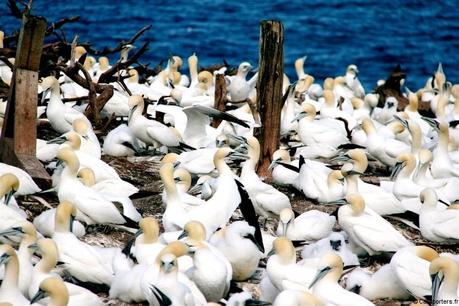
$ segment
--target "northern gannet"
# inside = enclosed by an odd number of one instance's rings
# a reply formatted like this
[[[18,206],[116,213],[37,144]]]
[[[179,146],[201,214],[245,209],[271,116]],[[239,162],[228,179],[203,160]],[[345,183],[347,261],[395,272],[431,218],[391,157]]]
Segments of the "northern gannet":
[[[343,273],[343,263],[339,255],[333,252],[330,252],[323,257],[320,261],[316,275],[309,287],[312,289],[314,295],[325,304],[346,305],[360,305],[364,306],[375,305],[363,297],[359,295],[346,290],[339,285],[338,282]]]
[[[260,145],[257,139],[252,136],[247,139],[248,153],[249,159],[243,163],[240,178],[241,181],[247,190],[252,201],[256,212],[259,215],[266,218],[271,217],[277,218],[283,208],[291,208],[290,200],[287,196],[270,185],[263,182],[255,171],[257,165],[260,157]]]
[[[237,221],[232,223],[228,226],[218,231],[210,238],[209,242],[222,252],[224,256],[228,259],[232,267],[232,278],[236,281],[243,281],[249,279],[253,274],[257,268],[260,260],[263,254],[262,249],[255,237],[255,228],[251,226],[245,221]],[[237,252],[234,252],[235,249],[241,250]]]
[[[401,248],[412,244],[387,221],[370,209],[365,209],[365,203],[362,197],[358,194],[347,195],[346,199],[349,205],[340,206],[338,213],[338,221],[340,225],[346,232],[352,241],[367,251],[371,255],[377,254],[383,252],[395,252]]]
[[[323,212],[316,210],[309,210],[296,217],[295,216],[291,208],[285,208],[280,212],[279,223],[277,229],[277,234],[280,236],[284,236],[292,240],[316,241],[328,236],[331,232],[336,221],[335,217]]]

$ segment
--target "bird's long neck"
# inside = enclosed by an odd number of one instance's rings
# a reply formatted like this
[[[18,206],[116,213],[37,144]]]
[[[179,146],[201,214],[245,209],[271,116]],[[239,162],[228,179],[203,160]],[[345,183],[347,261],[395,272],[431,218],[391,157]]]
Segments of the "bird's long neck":
[[[445,295],[451,295],[455,296],[457,295],[457,291],[459,280],[459,273],[457,270],[459,269],[457,265],[455,267],[451,267],[453,271],[444,271],[444,278],[441,289]]]
[[[144,109],[144,105],[143,103],[139,103],[139,104],[134,107],[136,108],[132,108],[129,113],[128,120],[129,123],[131,123],[131,120],[134,118],[141,117]]]
[[[64,211],[60,211],[58,206],[56,210],[55,217],[55,232],[64,233],[69,233],[70,229],[71,215],[69,214]]]
[[[164,188],[165,188],[168,199],[178,199],[178,194],[177,187],[174,180],[172,176],[168,177],[163,178],[164,182]]]
[[[191,80],[191,81],[193,84],[197,84],[198,82],[198,71],[196,62],[192,61],[189,61],[189,69]]]
[[[295,63],[295,70],[299,80],[303,79],[305,76],[306,75],[304,71],[304,60],[302,59],[298,59]]]
[[[3,290],[14,291],[12,290],[17,290],[18,286],[19,268],[19,263],[18,258],[16,254],[15,254],[11,256],[5,268],[5,273],[3,281],[1,287]]]
[[[437,110],[436,115],[438,119],[443,120],[445,113],[446,107],[449,102],[449,95],[444,93],[442,93],[439,98],[437,105]]]
[[[410,126],[412,127],[410,128],[411,140],[411,153],[415,154],[421,149],[422,139],[422,134],[421,130],[417,124],[415,127]]]
[[[251,170],[255,170],[257,165],[259,161],[260,150],[259,146],[254,148],[250,147],[249,150],[248,154],[249,158],[244,164],[245,166],[245,164],[249,165]]]
[[[368,160],[367,162],[366,158],[365,158],[358,160],[354,160],[354,167],[355,171],[362,173],[364,173],[366,170],[368,166]]]
[[[449,132],[447,129],[444,131],[440,131],[438,145],[438,149],[443,153],[448,151],[449,136]]]
[[[26,258],[30,260],[31,257],[33,253],[33,250],[28,247],[36,242],[36,237],[27,234],[24,237],[21,241],[20,246],[19,244],[18,254],[25,254]]]
[[[57,81],[56,83],[51,86],[50,88],[51,92],[50,103],[55,102],[59,102],[63,103],[60,98],[60,87]]]
[[[249,72],[241,71],[243,70],[238,70],[237,75],[238,76],[242,78],[246,79],[246,77],[248,73]]]
[[[406,107],[406,110],[412,112],[418,112],[418,99],[416,98],[411,98],[410,100],[409,98],[409,103]]]
[[[409,160],[407,161],[405,166],[403,167],[398,176],[402,178],[409,178],[413,172],[415,168],[415,163],[414,158],[413,160]]]
[[[349,175],[346,177],[347,189],[346,194],[349,195],[358,193],[358,175]]]
[[[45,273],[49,273],[56,266],[58,259],[58,257],[57,252],[51,251],[46,251],[42,253],[42,259],[37,263],[37,267],[40,272]]]
[[[218,171],[220,175],[225,174],[232,173],[230,168],[223,159],[215,159],[214,162],[215,166]]]
[[[144,103],[139,103],[133,113],[135,115],[142,115],[142,114],[144,110]]]
[[[367,122],[369,123],[365,123],[364,128],[363,127],[364,132],[368,135],[371,135],[376,133],[376,129],[375,128],[371,122]]]
[[[76,178],[78,173],[79,167],[79,162],[75,160],[68,160],[70,161],[66,161],[65,167],[62,174],[62,178],[68,177],[75,178]]]
[[[427,162],[420,165],[419,168],[417,175],[415,179],[417,179],[426,178],[428,167],[429,167],[429,163]]]

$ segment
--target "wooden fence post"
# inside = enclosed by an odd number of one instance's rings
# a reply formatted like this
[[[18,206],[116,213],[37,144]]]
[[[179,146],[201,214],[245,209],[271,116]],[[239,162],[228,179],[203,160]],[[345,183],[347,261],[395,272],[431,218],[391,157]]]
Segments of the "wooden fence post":
[[[220,111],[224,112],[227,100],[227,93],[226,82],[225,78],[223,74],[217,74],[216,76],[215,89],[214,100],[215,98],[214,104],[214,108]],[[212,124],[213,128],[217,128],[221,122],[221,120],[214,118]]]
[[[23,15],[22,25],[19,37],[13,74],[2,133],[0,140],[0,159],[4,162],[21,168],[28,172],[37,183],[40,186],[46,187],[50,185],[51,179],[41,164],[36,158],[37,118],[37,103],[38,73],[47,23],[45,18],[27,15]]]
[[[271,174],[268,170],[269,164],[271,163],[272,155],[278,148],[280,135],[280,124],[282,105],[283,60],[283,24],[279,21],[269,20],[261,21],[260,28],[260,40],[259,65],[257,89],[258,107],[260,114],[262,124],[259,139],[261,147],[260,162],[257,172],[260,176],[269,180],[271,179]]]

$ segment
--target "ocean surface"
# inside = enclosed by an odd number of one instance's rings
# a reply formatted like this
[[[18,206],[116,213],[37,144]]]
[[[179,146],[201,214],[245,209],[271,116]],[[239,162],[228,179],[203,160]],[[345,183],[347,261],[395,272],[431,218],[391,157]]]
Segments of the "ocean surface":
[[[416,89],[424,85],[426,80],[436,69],[438,62],[442,62],[447,78],[454,83],[459,83],[459,6],[457,1],[451,0],[434,1],[394,0],[330,0],[248,1],[201,0],[148,1],[136,0],[52,1],[34,0],[34,14],[46,17],[50,23],[64,17],[80,15],[82,21],[64,26],[65,36],[70,42],[75,34],[80,34],[80,41],[89,41],[97,48],[114,47],[121,39],[128,39],[143,26],[152,24],[152,29],[137,42],[138,47],[146,39],[151,40],[150,49],[142,58],[142,62],[154,65],[171,54],[177,54],[185,58],[194,52],[198,55],[200,66],[205,66],[226,61],[235,66],[242,61],[249,61],[255,67],[258,63],[259,22],[264,19],[276,19],[283,21],[285,34],[284,54],[285,70],[291,79],[296,79],[293,64],[296,58],[307,55],[305,70],[321,82],[327,76],[343,75],[348,64],[357,64],[360,71],[359,78],[367,90],[371,90],[377,80],[385,78],[396,64],[401,64],[408,76],[406,84],[410,89]],[[0,29],[8,33],[19,29],[20,21],[10,16],[5,0],[0,5]]]

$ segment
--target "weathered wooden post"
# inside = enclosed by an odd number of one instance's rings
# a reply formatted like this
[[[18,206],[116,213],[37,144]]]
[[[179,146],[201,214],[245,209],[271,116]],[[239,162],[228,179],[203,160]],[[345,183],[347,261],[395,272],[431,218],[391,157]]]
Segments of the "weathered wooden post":
[[[225,108],[227,100],[227,94],[226,81],[223,74],[217,74],[216,76],[215,89],[214,100],[215,98],[214,104],[214,108],[220,111],[225,111]],[[218,127],[221,121],[221,120],[213,118],[212,127],[216,128]]]
[[[280,134],[280,124],[282,104],[283,61],[283,26],[280,21],[270,20],[261,21],[260,36],[259,67],[257,88],[258,106],[262,124],[261,130],[258,137],[261,147],[260,163],[257,171],[260,176],[269,179],[271,178],[271,174],[268,170],[274,151],[278,149]]]
[[[3,162],[22,168],[30,174],[39,185],[46,187],[50,184],[51,179],[41,164],[36,158],[37,118],[37,103],[38,73],[47,22],[44,18],[24,14],[21,29],[18,41],[15,63],[4,122],[0,139],[0,157]]]

